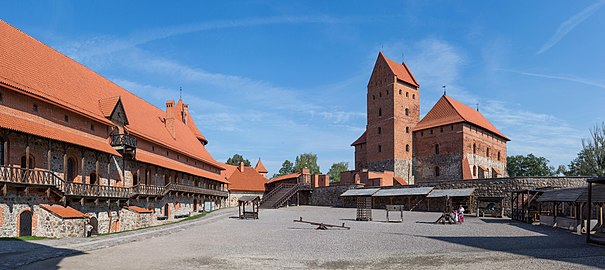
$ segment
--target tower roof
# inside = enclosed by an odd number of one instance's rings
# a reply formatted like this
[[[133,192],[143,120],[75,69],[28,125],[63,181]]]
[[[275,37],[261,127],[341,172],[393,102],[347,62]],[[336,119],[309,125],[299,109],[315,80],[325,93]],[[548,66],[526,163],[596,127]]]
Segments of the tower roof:
[[[198,140],[202,141],[205,146],[208,142],[208,141],[202,134],[193,120],[190,113],[187,112],[186,117],[186,124],[189,128],[194,134]],[[181,98],[178,102],[176,106],[178,112],[183,112],[184,108],[184,104]]]
[[[268,171],[263,164],[260,158],[259,159],[255,167],[256,171],[260,173],[268,173]]]
[[[510,141],[510,139],[504,135],[494,126],[479,112],[448,96],[444,95],[436,103],[422,120],[418,123],[413,131],[417,131],[439,126],[463,122],[467,122],[473,124],[489,131],[499,136],[508,141]]]
[[[351,146],[353,146],[366,143],[366,131],[364,131],[364,132],[356,141],[351,144]]]
[[[400,64],[388,58],[381,52],[380,52],[378,57],[384,59],[388,66],[391,71],[396,75],[398,79],[403,81],[416,87],[419,87],[419,85],[415,78],[405,63],[404,61]]]

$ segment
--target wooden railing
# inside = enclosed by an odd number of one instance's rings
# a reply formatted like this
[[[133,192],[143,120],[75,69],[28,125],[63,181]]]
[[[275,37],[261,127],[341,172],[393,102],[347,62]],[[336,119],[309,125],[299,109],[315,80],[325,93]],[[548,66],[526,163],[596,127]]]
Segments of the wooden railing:
[[[277,208],[282,206],[285,203],[295,194],[300,191],[306,190],[310,190],[311,189],[309,185],[303,183],[299,183],[297,184],[293,184],[291,185],[293,186],[289,187],[291,189],[280,198],[276,201],[273,207]],[[284,186],[284,188],[288,188],[287,187]]]
[[[69,182],[65,182],[64,185],[63,191],[65,195],[75,196],[90,197],[95,197],[118,198],[130,198],[131,192],[129,188],[110,186],[95,185],[79,183]]]
[[[63,180],[52,172],[47,170],[35,169],[28,169],[16,167],[6,166],[0,166],[0,182],[20,183],[34,185],[53,186],[59,188],[63,188]]]
[[[228,192],[226,191],[207,189],[199,187],[190,186],[177,184],[173,183],[171,183],[166,186],[166,192],[172,191],[183,192],[193,193],[207,195],[221,196],[226,197],[228,196]]]
[[[286,183],[282,183],[267,193],[263,195],[262,201],[267,201],[276,194],[282,189],[286,188],[290,188],[297,184]]]
[[[131,191],[132,195],[140,195],[157,196],[161,196],[163,195],[165,191],[165,187],[161,186],[152,186],[140,184],[131,188]]]
[[[136,137],[125,134],[114,134],[116,135],[111,135],[110,140],[110,145],[113,147],[119,146],[124,147],[136,148],[137,146],[137,142]]]

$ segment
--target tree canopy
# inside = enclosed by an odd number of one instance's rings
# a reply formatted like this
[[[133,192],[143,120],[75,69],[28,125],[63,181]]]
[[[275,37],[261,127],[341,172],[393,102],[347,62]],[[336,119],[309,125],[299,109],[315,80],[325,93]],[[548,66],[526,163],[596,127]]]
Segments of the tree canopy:
[[[279,172],[273,175],[272,178],[278,177],[284,175],[290,174],[295,172],[294,167],[294,166],[291,161],[287,160],[285,160],[282,164],[282,166],[279,171]]]
[[[601,125],[597,125],[594,129],[590,130],[591,138],[582,140],[582,150],[578,153],[576,158],[572,160],[569,166],[569,169],[566,173],[566,175],[579,176],[605,176],[605,121]]]
[[[297,172],[304,168],[308,168],[310,170],[310,174],[320,174],[320,168],[318,164],[317,163],[317,156],[316,154],[308,153],[303,153],[296,157],[294,167],[294,171]]]
[[[251,166],[251,164],[249,160],[245,159],[244,158],[242,155],[238,154],[234,154],[233,157],[227,159],[226,164],[237,166],[239,166],[241,162],[244,162],[244,165],[247,166]]]
[[[526,156],[520,155],[511,156],[507,157],[507,166],[510,177],[525,176],[552,176],[556,174],[556,171],[554,167],[549,167],[548,164],[549,160],[543,157],[539,157],[534,155],[531,153]]]
[[[340,162],[336,163],[333,163],[327,174],[329,175],[331,183],[332,182],[340,182],[340,173],[348,170],[348,162]]]

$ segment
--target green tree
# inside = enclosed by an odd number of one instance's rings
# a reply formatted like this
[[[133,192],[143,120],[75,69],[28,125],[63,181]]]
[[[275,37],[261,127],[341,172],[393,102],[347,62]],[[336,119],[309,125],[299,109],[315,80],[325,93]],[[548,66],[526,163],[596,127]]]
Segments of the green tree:
[[[238,154],[234,154],[233,157],[227,159],[226,164],[237,166],[239,166],[242,161],[243,161],[245,166],[251,166],[251,164],[249,160],[245,159],[244,158],[242,155]]]
[[[332,182],[340,182],[340,173],[344,171],[348,171],[348,162],[339,162],[337,163],[333,163],[327,174],[329,175],[331,183]]]
[[[605,121],[600,126],[598,125],[590,131],[591,139],[582,139],[582,150],[578,153],[576,158],[572,160],[569,166],[569,170],[567,175],[580,176],[605,176]]]
[[[290,174],[295,172],[292,162],[288,160],[285,160],[282,164],[282,166],[279,171],[279,172],[273,175],[272,178],[278,177],[284,175]]]
[[[303,153],[296,157],[295,161],[294,170],[295,172],[299,172],[302,168],[307,168],[309,169],[311,174],[320,174],[320,168],[318,164],[317,163],[317,156],[316,154],[308,153]]]
[[[526,156],[519,155],[507,157],[507,166],[510,177],[525,176],[552,176],[556,174],[556,171],[554,167],[549,167],[548,164],[549,161],[545,158],[536,156],[530,153]]]

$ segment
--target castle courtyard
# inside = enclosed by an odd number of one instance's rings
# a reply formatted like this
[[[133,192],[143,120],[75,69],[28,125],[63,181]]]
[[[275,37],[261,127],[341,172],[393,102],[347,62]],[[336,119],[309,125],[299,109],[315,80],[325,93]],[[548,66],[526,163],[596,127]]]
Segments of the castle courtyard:
[[[306,206],[275,209],[261,210],[259,220],[237,220],[237,209],[229,208],[216,211],[203,218],[159,227],[92,238],[74,238],[31,241],[0,241],[0,268],[13,268],[20,265],[26,269],[249,269],[399,269],[403,267],[415,269],[597,269],[605,266],[605,253],[603,248],[586,244],[585,237],[552,228],[521,223],[508,219],[467,217],[463,225],[438,225],[433,223],[441,214],[432,212],[404,212],[404,223],[387,223],[384,210],[373,210],[374,222],[355,221],[356,209]],[[344,223],[350,230],[333,228],[328,230],[316,230],[314,225],[292,222],[301,217],[305,220],[337,225]]]

